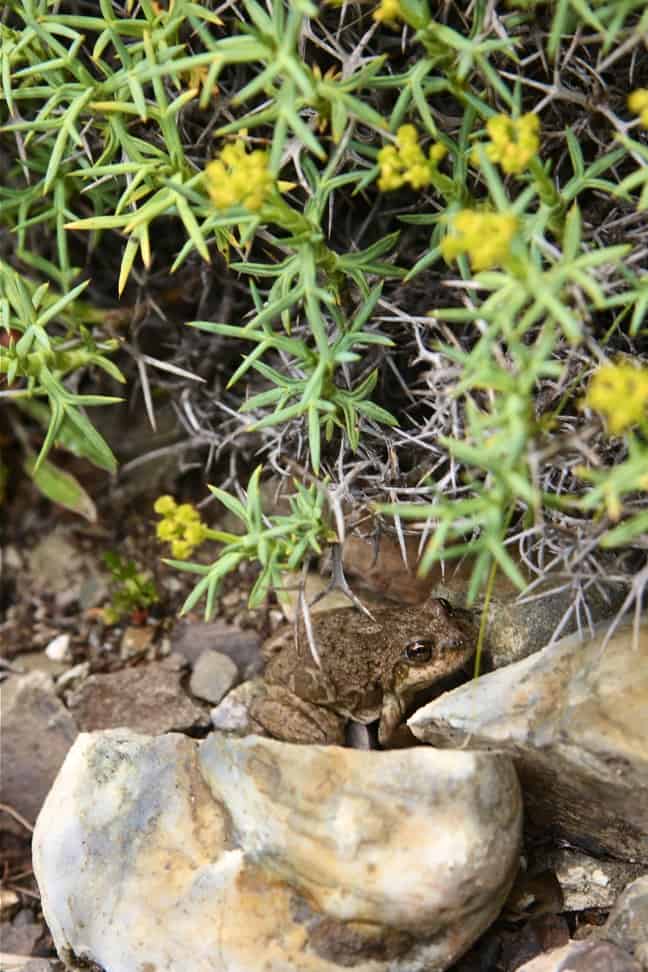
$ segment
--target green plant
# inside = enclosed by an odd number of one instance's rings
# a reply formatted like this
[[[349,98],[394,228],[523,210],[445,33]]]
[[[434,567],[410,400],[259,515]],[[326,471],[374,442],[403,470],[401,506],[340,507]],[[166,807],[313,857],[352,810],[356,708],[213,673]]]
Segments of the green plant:
[[[67,311],[74,308],[75,300],[87,286],[87,281],[63,296],[51,296],[48,283],[37,287],[28,284],[5,264],[0,263],[0,280],[3,286],[0,301],[0,325],[9,337],[7,342],[0,350],[0,372],[5,374],[10,397],[17,402],[45,399],[49,413],[47,431],[34,468],[38,469],[56,440],[70,433],[76,433],[76,438],[86,457],[102,468],[113,471],[117,465],[111,450],[81,410],[80,406],[107,404],[120,401],[117,397],[72,394],[65,386],[64,379],[70,373],[89,367],[99,367],[117,381],[124,381],[123,375],[107,355],[115,351],[118,345],[114,340],[96,344],[89,329]],[[65,324],[65,331],[48,331],[49,322],[60,322]]]
[[[320,477],[344,494],[348,507],[367,506],[434,532],[423,562],[472,556],[471,598],[503,570],[519,587],[551,566],[573,585],[597,581],[596,551],[624,543],[641,559],[646,506],[644,430],[632,427],[615,438],[582,402],[598,365],[624,354],[645,362],[648,297],[644,262],[646,189],[645,77],[635,55],[648,29],[643,0],[478,0],[468,5],[418,0],[382,0],[376,7],[248,0],[215,13],[210,4],[101,1],[91,17],[53,0],[9,0],[0,18],[0,76],[5,100],[0,145],[13,147],[0,191],[3,218],[15,242],[11,265],[39,278],[5,295],[3,368],[13,381],[12,400],[46,428],[40,463],[53,443],[73,439],[108,468],[109,459],[84,413],[99,398],[79,396],[72,379],[82,370],[114,368],[99,321],[86,317],[72,251],[94,259],[101,247],[117,256],[112,292],[147,292],[148,273],[190,274],[223,256],[229,281],[246,284],[249,295],[213,310],[214,269],[199,271],[206,286],[188,314],[201,365],[212,361],[205,387],[192,393],[191,423],[221,456],[232,449],[229,485],[238,486],[237,462],[259,448],[277,473],[299,462],[315,479],[296,493],[293,525],[262,514],[256,471],[243,502],[215,486],[217,499],[237,504],[246,533],[220,535],[192,518],[165,528],[184,555],[202,530],[224,545],[212,565],[192,565],[211,612],[222,577],[249,559],[261,567],[253,603],[280,581],[281,571],[330,542]],[[166,373],[191,380],[187,338]],[[582,540],[577,551],[564,539],[575,522]],[[42,278],[64,295],[50,303]],[[214,431],[225,413],[229,432]]]
[[[111,551],[103,554],[103,560],[111,575],[112,587],[110,604],[103,609],[102,613],[105,623],[109,625],[117,624],[123,617],[146,613],[147,609],[160,600],[154,580],[147,571],[141,571],[134,560],[125,558],[115,552]]]
[[[315,485],[307,487],[294,480],[295,493],[289,498],[290,513],[267,516],[263,511],[259,483],[262,469],[259,465],[250,478],[245,495],[240,499],[214,486],[209,487],[211,494],[244,525],[245,533],[237,534],[210,529],[201,524],[200,539],[194,532],[187,538],[193,547],[195,541],[213,540],[223,544],[223,550],[214,564],[206,565],[171,559],[165,562],[181,570],[200,575],[201,579],[183,605],[182,613],[189,612],[202,597],[206,597],[205,616],[210,618],[224,577],[246,562],[258,562],[260,571],[249,598],[250,607],[258,607],[271,589],[281,589],[285,572],[295,571],[308,556],[321,554],[324,545],[336,539],[336,535],[328,525],[325,507],[325,492]],[[162,524],[158,525],[158,538],[172,541],[177,532],[177,508],[169,496],[156,501],[156,511],[163,516]],[[170,531],[159,529],[170,517],[174,522]]]

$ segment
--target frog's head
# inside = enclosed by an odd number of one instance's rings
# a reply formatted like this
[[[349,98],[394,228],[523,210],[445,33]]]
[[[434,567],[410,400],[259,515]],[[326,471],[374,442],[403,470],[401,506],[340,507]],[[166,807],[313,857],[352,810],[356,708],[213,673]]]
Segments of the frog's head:
[[[383,702],[379,730],[379,741],[384,744],[403,720],[414,695],[464,668],[476,650],[477,632],[471,623],[469,613],[453,607],[444,598],[433,598],[420,608],[410,609],[401,629],[404,639],[400,646],[395,646],[394,662],[388,684],[383,687]]]

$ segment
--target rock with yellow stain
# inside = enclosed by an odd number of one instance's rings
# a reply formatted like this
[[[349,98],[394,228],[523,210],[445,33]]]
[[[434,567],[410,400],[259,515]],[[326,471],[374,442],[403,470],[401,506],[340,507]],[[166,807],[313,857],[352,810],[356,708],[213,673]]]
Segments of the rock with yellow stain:
[[[496,918],[517,870],[521,823],[521,800],[516,777],[509,758],[483,753],[436,751],[426,748],[384,752],[363,752],[332,747],[294,746],[256,737],[241,739],[213,735],[201,744],[179,734],[144,737],[122,729],[81,735],[69,755],[39,817],[34,838],[34,864],[46,917],[60,956],[75,969],[94,962],[108,972],[265,972],[334,972],[351,967],[357,972],[439,972],[449,967]]]

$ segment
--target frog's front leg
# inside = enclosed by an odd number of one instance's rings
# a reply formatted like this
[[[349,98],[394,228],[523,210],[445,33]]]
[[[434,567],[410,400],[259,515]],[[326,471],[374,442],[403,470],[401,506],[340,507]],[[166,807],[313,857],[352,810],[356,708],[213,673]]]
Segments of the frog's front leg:
[[[250,713],[252,720],[273,737],[288,742],[330,745],[332,744],[343,745],[344,739],[345,719],[328,709],[304,700],[283,686],[275,684],[267,684],[264,693],[251,704]]]
[[[378,739],[381,746],[387,747],[396,731],[403,723],[405,715],[405,708],[401,699],[395,692],[385,691],[383,698],[378,731]]]

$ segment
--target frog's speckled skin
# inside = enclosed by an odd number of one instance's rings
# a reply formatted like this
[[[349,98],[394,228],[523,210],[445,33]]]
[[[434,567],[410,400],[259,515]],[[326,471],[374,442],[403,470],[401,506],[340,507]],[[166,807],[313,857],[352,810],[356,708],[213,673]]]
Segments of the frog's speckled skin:
[[[475,651],[476,633],[466,612],[453,609],[443,599],[431,598],[421,606],[381,607],[372,609],[373,621],[357,610],[343,608],[312,615],[312,629],[322,668],[317,667],[311,655],[303,623],[275,646],[265,670],[266,695],[255,704],[251,717],[271,734],[287,741],[330,743],[343,741],[345,720],[368,723],[380,718],[379,741],[384,744],[402,721],[413,695],[465,667]],[[430,650],[430,658],[414,662],[407,656],[406,647],[422,638]]]

